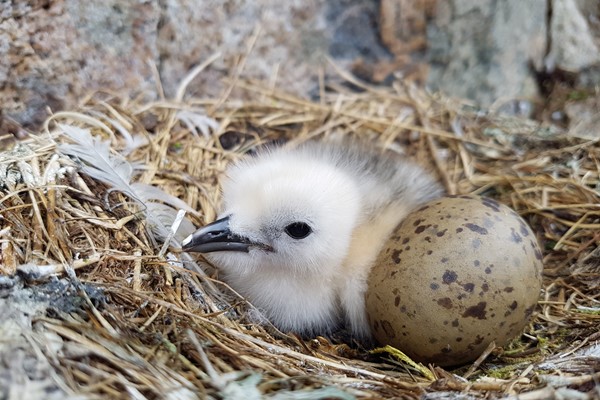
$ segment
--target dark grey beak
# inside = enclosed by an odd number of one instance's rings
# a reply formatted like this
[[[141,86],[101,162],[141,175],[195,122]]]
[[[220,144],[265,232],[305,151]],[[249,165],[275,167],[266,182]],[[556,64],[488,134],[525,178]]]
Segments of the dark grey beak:
[[[264,250],[270,250],[269,246],[259,243],[255,243],[244,237],[233,234],[230,229],[229,224],[229,217],[224,217],[209,224],[201,228],[186,238],[182,243],[182,247],[183,251],[204,253],[224,251],[249,252],[250,247],[258,247]]]
[[[184,251],[206,253],[220,251],[235,251],[248,252],[251,242],[245,238],[232,234],[229,225],[229,217],[224,217],[209,224],[201,228],[186,238],[182,243],[182,248]]]

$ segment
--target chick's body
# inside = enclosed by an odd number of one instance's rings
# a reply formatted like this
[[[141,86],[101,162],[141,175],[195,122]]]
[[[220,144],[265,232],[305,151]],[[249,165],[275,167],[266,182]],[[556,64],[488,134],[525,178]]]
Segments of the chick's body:
[[[208,252],[207,256],[223,274],[226,281],[237,291],[262,311],[269,320],[280,329],[306,335],[331,333],[344,320],[353,334],[359,337],[370,337],[364,302],[367,278],[373,262],[394,228],[415,207],[441,195],[443,191],[434,179],[421,168],[397,155],[389,155],[357,143],[321,143],[311,142],[294,149],[272,149],[245,159],[231,167],[223,184],[223,210],[218,221],[199,230],[184,241],[184,250]]]

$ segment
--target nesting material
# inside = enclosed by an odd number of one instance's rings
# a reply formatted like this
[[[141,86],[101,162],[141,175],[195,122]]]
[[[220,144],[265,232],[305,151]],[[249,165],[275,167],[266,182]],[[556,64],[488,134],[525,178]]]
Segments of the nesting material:
[[[476,398],[523,394],[531,399],[573,394],[595,396],[600,375],[599,325],[600,239],[600,147],[596,141],[573,138],[539,122],[496,116],[398,84],[392,90],[362,86],[360,94],[341,87],[322,88],[320,102],[305,101],[251,82],[238,81],[235,92],[244,92],[240,99],[196,99],[143,103],[101,95],[90,98],[79,111],[58,113],[49,120],[46,129],[15,145],[2,137],[5,148],[0,155],[0,308],[22,304],[24,289],[41,308],[11,307],[11,315],[20,315],[19,325],[3,320],[6,341],[0,342],[0,357],[10,369],[0,376],[0,388],[15,388],[18,383],[43,379],[26,369],[27,360],[44,361],[44,385],[35,386],[47,398],[51,389],[61,395],[121,398],[219,398],[244,393],[245,398],[320,398],[391,397],[415,398],[461,392]],[[219,176],[229,162],[265,142],[286,140],[290,145],[329,135],[357,135],[409,156],[436,172],[450,194],[480,194],[510,206],[528,221],[543,247],[544,289],[526,332],[503,348],[488,348],[477,361],[452,371],[416,364],[390,347],[373,353],[321,338],[306,341],[278,331],[260,317],[260,313],[218,280],[218,273],[201,259],[179,252],[179,240],[195,227],[213,221],[219,206]],[[180,209],[187,211],[175,235],[171,228]]]

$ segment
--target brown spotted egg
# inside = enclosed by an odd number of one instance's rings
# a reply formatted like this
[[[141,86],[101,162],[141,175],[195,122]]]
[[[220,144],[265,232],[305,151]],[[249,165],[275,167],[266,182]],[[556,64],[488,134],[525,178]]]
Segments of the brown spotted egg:
[[[380,254],[369,276],[366,304],[370,325],[375,339],[382,345],[392,345],[418,361],[435,363],[442,366],[459,365],[476,359],[493,340],[500,347],[522,332],[536,306],[542,283],[542,254],[535,236],[524,220],[510,208],[488,198],[472,196],[456,196],[437,199],[412,212],[395,230]]]

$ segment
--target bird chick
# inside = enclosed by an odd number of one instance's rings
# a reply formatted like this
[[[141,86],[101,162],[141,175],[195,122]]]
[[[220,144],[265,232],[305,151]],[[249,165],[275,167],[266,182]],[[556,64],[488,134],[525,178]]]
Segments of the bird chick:
[[[371,337],[364,302],[368,274],[377,256],[393,230],[409,212],[420,204],[442,195],[441,186],[420,167],[397,155],[385,154],[362,143],[350,142],[334,143],[310,142],[294,149],[278,148],[268,150],[243,160],[229,168],[223,186],[223,210],[216,221],[200,229],[185,239],[182,246],[185,251],[207,253],[206,257],[222,272],[225,281],[254,305],[279,329],[304,335],[331,334],[344,320],[354,337],[366,339]]]

